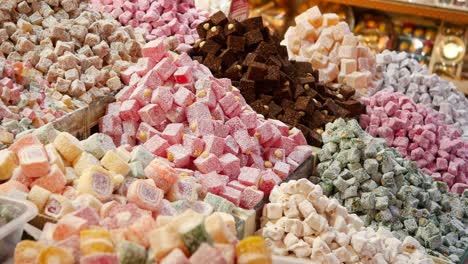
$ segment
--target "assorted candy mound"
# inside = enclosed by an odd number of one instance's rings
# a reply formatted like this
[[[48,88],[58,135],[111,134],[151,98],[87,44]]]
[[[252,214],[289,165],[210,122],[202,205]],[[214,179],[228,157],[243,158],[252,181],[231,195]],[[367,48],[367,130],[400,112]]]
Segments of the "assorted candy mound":
[[[259,201],[264,192],[267,196],[273,187],[282,181],[311,155],[311,147],[306,145],[306,140],[300,130],[296,128],[289,129],[288,126],[276,120],[267,120],[253,111],[245,102],[239,91],[233,87],[229,79],[215,79],[206,67],[194,61],[186,54],[179,55],[167,51],[161,39],[149,42],[142,49],[143,56],[136,65],[130,67],[122,74],[129,84],[116,95],[117,102],[110,104],[105,115],[100,122],[100,131],[111,136],[117,145],[142,145],[148,151],[162,160],[161,164],[167,163],[180,174],[199,177],[203,189],[226,198],[238,206],[242,201],[241,197],[249,197]],[[166,180],[172,184],[174,175],[168,175]],[[156,171],[160,163],[151,167]],[[252,195],[242,195],[248,191]]]
[[[270,253],[264,240],[260,237],[247,237],[240,241],[236,237],[236,224],[233,216],[225,213],[216,212],[203,215],[190,210],[174,216],[158,215],[155,220],[148,211],[141,214],[136,213],[131,204],[103,206],[99,212],[90,207],[84,207],[70,214],[66,215],[55,224],[46,222],[43,233],[38,241],[24,240],[17,245],[15,251],[15,263],[50,263],[54,261],[63,264],[73,263],[92,264],[96,263],[123,264],[131,263],[136,264],[152,263],[171,264],[175,263],[200,264],[204,263],[235,264],[251,264],[255,263],[268,264],[272,263]],[[114,228],[104,227],[102,223],[112,216],[118,217],[118,227]],[[123,225],[119,222],[125,222],[129,217],[133,221],[127,225]]]
[[[20,62],[0,61],[0,115],[1,119],[0,132],[0,148],[4,145],[9,145],[13,142],[15,135],[27,130],[38,127],[51,122],[68,112],[73,111],[79,104],[74,104],[69,96],[64,96],[58,100],[52,97],[48,97],[47,94],[51,95],[46,89],[42,89],[40,80],[34,80],[34,73],[31,72],[32,69],[26,67]]]
[[[415,162],[404,159],[396,149],[387,147],[385,140],[372,137],[361,129],[356,119],[347,122],[340,118],[335,122],[327,124],[326,130],[322,135],[325,144],[318,154],[320,162],[317,166],[316,171],[318,177],[310,178],[315,182],[320,182],[325,195],[335,199],[351,213],[355,213],[363,219],[365,225],[375,228],[383,226],[391,229],[397,238],[402,239],[409,235],[415,238],[432,254],[439,256],[447,256],[455,263],[459,262],[468,246],[467,234],[468,226],[468,217],[466,209],[468,205],[468,190],[461,195],[451,193],[446,183],[435,181],[418,168]]]
[[[312,70],[310,63],[306,62],[290,62],[288,58],[286,48],[280,45],[279,39],[270,33],[264,25],[261,17],[254,17],[241,22],[227,18],[221,11],[213,15],[206,21],[200,24],[197,29],[201,38],[190,53],[193,58],[208,67],[216,77],[233,79],[233,85],[238,87],[248,104],[257,112],[269,118],[277,119],[291,126],[298,127],[304,134],[310,144],[317,146],[322,145],[320,134],[323,130],[325,124],[332,121],[338,117],[357,117],[363,112],[364,108],[353,96],[355,92],[352,88],[345,86],[328,86],[318,82],[318,72]]]
[[[139,0],[123,1],[101,0],[91,0],[91,6],[103,12],[109,13],[123,25],[129,25],[133,27],[142,29],[146,40],[151,41],[161,37],[171,37],[175,43],[173,48],[179,52],[185,52],[189,50],[191,46],[198,38],[196,28],[201,22],[205,20],[208,14],[204,11],[196,9],[193,0],[179,0],[175,1],[159,0]]]
[[[468,139],[468,100],[462,92],[458,91],[455,85],[451,82],[444,80],[435,74],[430,75],[426,67],[419,65],[417,61],[412,59],[407,58],[407,54],[403,52],[399,53],[387,50],[382,53],[377,55],[377,70],[382,72],[383,81],[381,89],[390,88],[396,91],[404,93],[415,102],[428,106],[445,115],[447,123],[452,124],[462,131],[462,136]]]
[[[296,26],[289,27],[285,35],[284,39],[281,43],[287,47],[290,60],[304,61],[311,62],[314,69],[318,70],[318,81],[326,83],[340,83],[349,85],[360,93],[364,95],[372,91],[379,86],[376,77],[375,56],[371,50],[359,42],[359,37],[354,35],[350,30],[349,25],[345,22],[339,22],[339,18],[337,14],[331,13],[322,14],[317,6],[306,11],[295,18]]]
[[[36,1],[32,4],[27,1],[4,0],[2,4],[2,10],[9,10],[0,18],[2,25],[0,32],[0,57],[5,57],[11,61],[20,61],[35,68],[51,86],[57,92],[52,96],[58,100],[66,95],[80,99],[89,105],[93,100],[121,88],[120,72],[124,70],[141,56],[140,42],[144,42],[143,36],[134,32],[131,26],[123,27],[115,20],[91,9],[87,1],[76,0],[50,1]]]
[[[361,262],[376,263],[433,263],[417,240],[407,235],[402,242],[398,239],[388,230],[381,226],[377,232],[369,227],[365,229],[363,221],[356,215],[349,213],[337,200],[329,198],[323,195],[321,187],[312,183],[306,179],[301,179],[297,181],[290,181],[274,188],[270,196],[270,203],[266,204],[263,211],[262,232],[274,255],[291,255],[302,258],[310,258],[313,263],[357,263]]]
[[[385,89],[368,98],[362,100],[367,106],[367,114],[361,115],[360,124],[371,136],[384,138],[389,146],[397,149],[403,156],[416,162],[425,173],[430,175],[436,180],[446,182],[453,192],[461,194],[468,186],[468,142],[463,140],[458,129],[451,125],[446,124],[444,115],[432,109],[413,102],[410,98],[399,92],[394,92],[390,89]]]

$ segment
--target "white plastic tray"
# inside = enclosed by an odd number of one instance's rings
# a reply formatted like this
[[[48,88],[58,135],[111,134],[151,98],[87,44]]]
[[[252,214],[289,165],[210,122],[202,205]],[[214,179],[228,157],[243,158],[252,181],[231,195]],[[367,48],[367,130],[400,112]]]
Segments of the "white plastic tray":
[[[20,208],[21,214],[13,220],[9,222],[5,225],[0,228],[0,263],[4,263],[9,259],[13,257],[14,251],[16,245],[21,239],[23,232],[25,224],[32,219],[37,215],[38,211],[35,205],[27,201],[19,200],[0,195],[0,204],[9,204],[14,206]]]

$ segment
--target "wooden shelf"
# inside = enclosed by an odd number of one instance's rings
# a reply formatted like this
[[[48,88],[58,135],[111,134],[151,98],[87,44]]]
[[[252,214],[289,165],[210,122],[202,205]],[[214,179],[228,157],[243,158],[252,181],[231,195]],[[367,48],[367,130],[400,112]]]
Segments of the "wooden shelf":
[[[458,24],[468,24],[468,13],[467,9],[462,7],[459,11],[451,7],[446,7],[432,6],[424,4],[412,2],[409,0],[400,0],[396,1],[386,0],[326,0],[329,2],[337,3],[347,5],[364,8],[380,10],[386,12],[393,12],[397,13],[438,19]]]

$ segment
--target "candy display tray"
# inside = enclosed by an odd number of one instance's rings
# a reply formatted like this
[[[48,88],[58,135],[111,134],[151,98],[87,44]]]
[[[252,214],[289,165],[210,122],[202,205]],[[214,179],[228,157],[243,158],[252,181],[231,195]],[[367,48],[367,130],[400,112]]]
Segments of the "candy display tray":
[[[107,105],[115,100],[115,92],[109,94],[90,103],[89,106],[79,109],[64,116],[53,122],[55,129],[69,133],[81,140],[81,139],[85,139],[91,135],[91,129],[99,123],[99,119],[104,116],[106,111]]]
[[[18,208],[21,213],[15,219],[0,227],[0,263],[3,263],[12,257],[16,244],[20,241],[24,230],[25,224],[37,215],[37,209],[35,205],[29,202],[10,198],[5,196],[0,196],[0,204],[7,204],[12,205]]]

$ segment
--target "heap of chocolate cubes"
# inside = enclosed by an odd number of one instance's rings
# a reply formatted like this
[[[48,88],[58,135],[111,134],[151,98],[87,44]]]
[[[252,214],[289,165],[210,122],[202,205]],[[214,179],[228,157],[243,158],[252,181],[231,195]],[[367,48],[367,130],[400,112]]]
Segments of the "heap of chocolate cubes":
[[[310,145],[321,146],[321,134],[326,123],[331,122],[339,117],[348,118],[359,116],[364,109],[361,103],[354,99],[355,90],[345,85],[328,85],[318,82],[318,72],[313,69],[310,63],[289,61],[286,48],[280,45],[280,39],[271,33],[264,25],[261,17],[250,18],[241,22],[229,19],[221,12],[217,12],[196,28],[201,39],[194,44],[190,54],[193,58],[208,67],[217,78],[230,78],[234,85],[239,89],[249,105],[256,111],[268,118],[277,119],[302,130]]]

